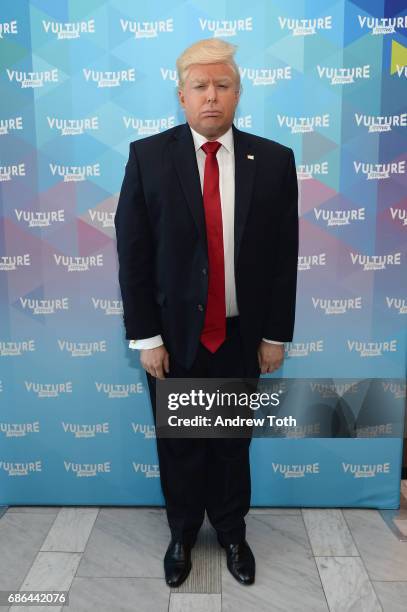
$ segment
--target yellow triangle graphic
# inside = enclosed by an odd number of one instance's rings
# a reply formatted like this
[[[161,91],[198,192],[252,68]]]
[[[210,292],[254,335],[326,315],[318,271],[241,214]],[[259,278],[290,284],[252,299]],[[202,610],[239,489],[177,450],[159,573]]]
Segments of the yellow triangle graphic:
[[[397,73],[397,65],[399,68],[407,65],[407,47],[405,47],[396,41],[392,39],[391,60],[391,74]]]

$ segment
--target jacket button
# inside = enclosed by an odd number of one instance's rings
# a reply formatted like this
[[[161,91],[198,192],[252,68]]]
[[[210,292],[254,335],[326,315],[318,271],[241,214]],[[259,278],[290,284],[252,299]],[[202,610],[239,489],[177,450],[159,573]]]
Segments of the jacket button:
[[[198,304],[198,309],[199,311],[203,311],[204,309],[203,305],[202,304]]]

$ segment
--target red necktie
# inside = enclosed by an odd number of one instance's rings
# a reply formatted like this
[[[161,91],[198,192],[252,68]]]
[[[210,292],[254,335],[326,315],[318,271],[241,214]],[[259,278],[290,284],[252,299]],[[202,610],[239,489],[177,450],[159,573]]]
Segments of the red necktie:
[[[202,148],[206,155],[204,174],[203,197],[205,216],[209,266],[208,275],[208,298],[205,315],[204,325],[200,338],[201,342],[210,352],[215,353],[224,341],[226,336],[226,313],[223,234],[221,205],[219,187],[219,169],[216,154],[222,143],[213,141],[203,144]]]

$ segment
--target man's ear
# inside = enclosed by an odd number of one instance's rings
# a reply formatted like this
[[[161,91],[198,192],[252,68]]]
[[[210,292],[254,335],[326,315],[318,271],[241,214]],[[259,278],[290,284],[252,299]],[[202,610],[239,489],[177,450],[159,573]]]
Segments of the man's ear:
[[[236,93],[236,106],[239,103],[241,95],[241,89],[239,89]]]
[[[180,103],[183,108],[185,108],[184,94],[182,89],[178,89],[178,98]]]

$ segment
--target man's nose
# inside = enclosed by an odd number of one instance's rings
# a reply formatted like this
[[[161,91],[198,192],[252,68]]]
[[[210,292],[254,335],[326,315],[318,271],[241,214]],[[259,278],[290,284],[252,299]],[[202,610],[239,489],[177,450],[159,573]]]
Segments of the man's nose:
[[[211,83],[208,87],[207,92],[207,96],[208,102],[211,101],[215,101],[216,99],[216,87],[212,84]]]

